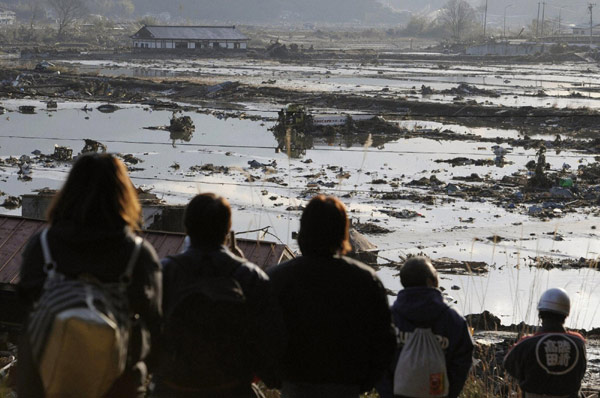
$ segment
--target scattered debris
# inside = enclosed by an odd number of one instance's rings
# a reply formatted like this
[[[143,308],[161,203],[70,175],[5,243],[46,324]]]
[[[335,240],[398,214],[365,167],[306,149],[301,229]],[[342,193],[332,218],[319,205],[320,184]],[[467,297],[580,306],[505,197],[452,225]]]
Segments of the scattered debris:
[[[132,154],[124,154],[126,155],[121,155],[122,160],[126,163],[131,164],[137,164],[143,162],[141,159],[136,157]]]
[[[44,60],[35,65],[34,71],[40,73],[45,73],[57,71],[56,65],[50,62]]]
[[[85,143],[84,147],[81,151],[82,154],[87,153],[99,153],[97,152],[105,153],[107,150],[107,146],[97,141],[90,139],[84,139]]]
[[[35,112],[36,107],[35,106],[27,105],[20,105],[18,109],[20,113],[25,114],[34,114]]]
[[[411,219],[420,217],[424,217],[425,216],[413,210],[404,209],[399,211],[393,210],[378,210],[382,213],[387,215],[391,217],[403,219]]]
[[[546,175],[546,170],[550,167],[546,162],[545,151],[546,153],[546,148],[543,144],[539,149],[537,153],[537,160],[534,175],[530,178],[528,182],[528,186],[535,188],[548,188],[552,187],[552,182]]]
[[[252,161],[248,161],[249,166],[253,169],[269,167],[277,167],[277,164],[275,160],[269,163],[262,163],[255,160],[250,160]]]
[[[382,227],[376,224],[367,222],[363,223],[357,222],[359,223],[353,223],[353,227],[362,234],[372,235],[387,234],[393,232],[392,230]]]
[[[442,273],[453,274],[481,274],[487,272],[489,267],[487,263],[483,262],[475,261],[461,261],[446,257],[436,259],[432,259],[432,263],[437,270]]]
[[[118,110],[119,108],[119,107],[113,104],[104,104],[97,107],[97,110],[103,113],[112,113]]]
[[[73,159],[73,151],[72,149],[65,146],[61,146],[55,145],[54,150],[53,158],[58,161],[72,161]]]
[[[10,210],[15,209],[21,207],[22,201],[23,200],[19,197],[13,196],[8,196],[4,201],[2,205],[1,206],[6,208]]]
[[[195,126],[190,116],[185,116],[177,117],[174,113],[170,120],[170,123],[168,129],[171,133],[183,133],[190,134],[195,131]]]

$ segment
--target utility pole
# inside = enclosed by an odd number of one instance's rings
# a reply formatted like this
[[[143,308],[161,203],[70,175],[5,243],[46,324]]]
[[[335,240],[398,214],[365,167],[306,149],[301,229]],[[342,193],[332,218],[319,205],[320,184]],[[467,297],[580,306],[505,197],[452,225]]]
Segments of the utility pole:
[[[536,38],[539,37],[539,27],[540,9],[540,2],[538,2],[538,9],[536,23]]]
[[[487,20],[488,2],[488,0],[486,0],[484,14],[484,20],[483,31],[484,41],[487,40],[486,34]]]
[[[588,6],[588,8],[590,15],[590,52],[591,50],[593,39],[593,9],[596,4],[589,3]]]
[[[545,14],[545,9],[546,1],[542,2],[542,18],[541,31],[541,35],[540,35],[543,39],[544,34],[544,30]]]
[[[561,17],[562,7],[559,9],[558,24],[558,31],[557,35],[560,36],[562,35],[561,21]]]

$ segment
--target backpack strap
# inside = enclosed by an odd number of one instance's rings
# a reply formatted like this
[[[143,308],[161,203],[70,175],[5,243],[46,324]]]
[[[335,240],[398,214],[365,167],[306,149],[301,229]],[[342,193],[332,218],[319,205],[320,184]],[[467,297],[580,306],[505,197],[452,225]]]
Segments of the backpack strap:
[[[132,279],[133,271],[139,257],[140,252],[142,247],[143,239],[137,235],[134,240],[135,242],[135,246],[132,253],[128,263],[122,275],[120,276],[119,281],[122,287],[125,288],[130,285]]]
[[[47,274],[56,270],[56,264],[51,255],[47,236],[49,231],[49,227],[45,227],[42,232],[40,236],[40,240],[44,259],[44,266],[43,271]]]

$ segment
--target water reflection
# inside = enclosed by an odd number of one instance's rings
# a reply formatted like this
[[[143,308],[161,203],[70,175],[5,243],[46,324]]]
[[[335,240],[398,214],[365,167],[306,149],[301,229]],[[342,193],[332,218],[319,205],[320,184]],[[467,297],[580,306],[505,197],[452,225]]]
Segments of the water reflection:
[[[187,131],[171,131],[169,136],[172,141],[172,144],[173,148],[176,148],[176,143],[178,140],[182,142],[190,142],[193,137],[193,131],[189,130],[185,130]]]
[[[368,120],[354,121],[349,117],[345,124],[333,126],[315,126],[311,123],[307,123],[300,126],[291,126],[283,120],[279,121],[271,130],[277,142],[277,151],[286,152],[292,158],[302,158],[308,150],[313,149],[315,145],[324,143],[328,146],[336,146],[348,148],[365,145],[370,138],[372,146],[381,150],[386,143],[398,140],[400,131],[397,125],[393,125],[378,118]]]

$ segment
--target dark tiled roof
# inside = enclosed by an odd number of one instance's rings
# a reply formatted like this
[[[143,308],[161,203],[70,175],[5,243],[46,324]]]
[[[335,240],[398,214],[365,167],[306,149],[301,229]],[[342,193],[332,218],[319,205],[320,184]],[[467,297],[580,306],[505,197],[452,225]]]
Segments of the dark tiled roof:
[[[213,27],[209,26],[145,26],[132,37],[135,38],[150,38],[164,40],[248,40],[248,38],[233,26],[217,26]]]
[[[11,284],[18,282],[19,271],[21,263],[21,254],[27,242],[33,235],[44,227],[45,222],[38,220],[28,219],[20,217],[0,215],[0,283]],[[286,245],[270,242],[242,239],[238,239],[237,243],[247,259],[265,269],[294,257],[292,252]],[[152,244],[160,258],[180,252],[184,244],[185,235],[180,233],[145,231],[141,235]]]

